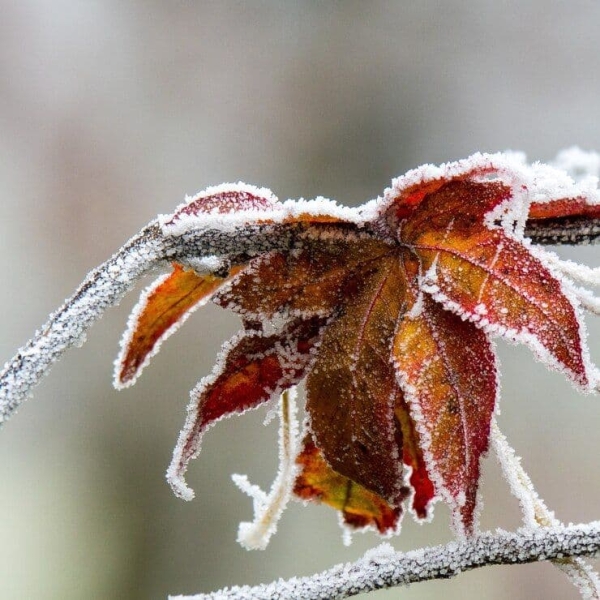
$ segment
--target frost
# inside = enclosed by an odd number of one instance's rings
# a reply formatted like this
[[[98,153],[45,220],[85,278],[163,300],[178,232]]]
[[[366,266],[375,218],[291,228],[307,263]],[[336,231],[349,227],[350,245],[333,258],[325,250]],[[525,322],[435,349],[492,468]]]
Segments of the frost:
[[[232,478],[237,487],[253,499],[254,521],[240,523],[237,541],[248,550],[260,549],[265,550],[271,537],[276,531],[278,522],[291,496],[292,488],[298,469],[295,463],[295,458],[298,452],[298,431],[297,410],[295,402],[296,394],[295,387],[282,393],[280,407],[279,456],[279,470],[268,495],[257,486],[249,483],[247,476],[234,474]]]
[[[207,256],[205,257],[192,257],[186,260],[185,264],[201,275],[215,273],[223,270],[228,267],[228,262],[221,257],[215,256]]]
[[[548,528],[556,528],[562,524],[547,507],[536,491],[531,480],[521,465],[521,459],[517,457],[505,438],[494,419],[491,428],[491,440],[496,456],[513,495],[518,499],[526,526],[534,531],[541,527]],[[554,561],[556,566],[566,574],[580,591],[583,598],[596,599],[600,598],[600,579],[594,570],[582,558],[567,558],[557,557],[561,560]]]
[[[546,261],[567,277],[575,281],[585,285],[600,286],[600,268],[593,268],[568,260],[561,260],[554,253],[546,252]]]
[[[597,184],[597,179],[600,175],[600,154],[593,151],[585,151],[576,146],[560,151],[553,163],[557,168],[565,171],[577,182],[591,178],[590,184]]]

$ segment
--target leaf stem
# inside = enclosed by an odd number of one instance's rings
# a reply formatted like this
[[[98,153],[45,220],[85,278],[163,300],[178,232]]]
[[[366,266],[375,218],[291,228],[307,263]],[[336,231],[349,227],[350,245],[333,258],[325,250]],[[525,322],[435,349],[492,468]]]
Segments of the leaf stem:
[[[297,472],[295,460],[297,454],[298,422],[296,417],[297,409],[295,401],[297,391],[293,388],[283,391],[279,408],[280,425],[279,438],[279,470],[268,494],[255,485],[249,483],[247,476],[234,474],[232,478],[236,485],[253,499],[254,517],[253,522],[243,522],[239,525],[237,541],[248,550],[258,549],[262,550],[266,549],[271,536],[275,533],[278,522],[291,496],[291,492]]]

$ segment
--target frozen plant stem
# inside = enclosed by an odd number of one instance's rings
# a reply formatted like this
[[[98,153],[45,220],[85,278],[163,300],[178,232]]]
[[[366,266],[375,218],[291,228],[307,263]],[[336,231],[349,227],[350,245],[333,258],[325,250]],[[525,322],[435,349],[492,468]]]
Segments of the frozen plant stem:
[[[509,484],[512,494],[518,499],[522,510],[525,526],[533,529],[538,528],[550,528],[560,526],[560,522],[547,507],[536,491],[531,480],[521,465],[520,458],[516,456],[514,451],[501,431],[495,418],[491,426],[491,443],[505,477]],[[600,581],[596,572],[583,559],[576,557],[562,557],[551,560],[557,567],[564,572],[579,590],[583,598],[600,600]]]
[[[544,530],[540,529],[523,528],[515,532],[496,531],[482,534],[473,538],[405,553],[395,552],[389,544],[385,543],[376,548],[354,563],[340,564],[326,571],[307,577],[299,577],[256,586],[237,586],[212,593],[187,596],[170,596],[170,600],[271,600],[284,598],[288,600],[324,600],[345,598],[376,590],[436,579],[447,579],[466,571],[484,566],[504,564],[508,565],[521,564],[570,556],[596,556],[600,550],[600,521],[584,525],[558,526]]]
[[[254,518],[253,522],[246,522],[240,523],[238,534],[238,542],[247,549],[266,549],[271,536],[275,533],[278,522],[290,498],[292,488],[297,472],[295,458],[298,451],[297,445],[298,425],[296,417],[297,408],[295,402],[296,390],[294,388],[283,391],[279,407],[280,428],[279,435],[279,451],[280,461],[278,474],[268,495],[257,486],[250,483],[246,475],[233,474],[232,478],[235,484],[253,500]]]

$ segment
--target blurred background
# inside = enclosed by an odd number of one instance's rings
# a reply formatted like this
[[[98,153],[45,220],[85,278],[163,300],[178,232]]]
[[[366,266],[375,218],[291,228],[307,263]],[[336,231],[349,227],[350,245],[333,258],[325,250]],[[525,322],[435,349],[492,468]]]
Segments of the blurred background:
[[[594,0],[372,1],[159,2],[155,0],[89,1],[0,0],[0,311],[0,360],[7,360],[86,275],[157,214],[170,212],[187,194],[224,181],[243,181],[271,188],[281,199],[324,195],[354,205],[379,195],[393,177],[423,163],[460,159],[476,151],[524,150],[531,160],[549,160],[568,145],[600,150],[600,3]],[[353,545],[345,548],[334,511],[292,502],[266,552],[247,552],[235,543],[238,521],[252,519],[251,503],[230,481],[231,472],[247,473],[252,481],[268,487],[276,470],[276,425],[263,427],[261,411],[223,422],[206,436],[201,456],[188,471],[198,499],[188,504],[173,497],[163,477],[184,416],[190,388],[211,369],[219,345],[240,327],[234,317],[212,306],[202,309],[166,344],[134,388],[118,393],[111,386],[112,364],[135,292],[93,329],[83,350],[69,352],[0,434],[0,600],[164,599],[168,593],[193,593],[311,573],[357,557],[381,541],[373,534],[355,536]],[[564,522],[599,519],[600,398],[578,395],[560,375],[546,372],[525,349],[498,343],[503,383],[500,422],[542,495]],[[578,598],[566,578],[549,564],[482,569],[451,580],[372,594],[373,599],[485,598],[489,599]],[[521,516],[492,456],[484,465],[482,528],[517,528]],[[420,527],[408,517],[393,546],[408,550],[449,540],[448,511],[438,503],[434,522]],[[598,247],[562,250],[561,255],[599,266]],[[600,319],[588,319],[593,358],[600,362]]]

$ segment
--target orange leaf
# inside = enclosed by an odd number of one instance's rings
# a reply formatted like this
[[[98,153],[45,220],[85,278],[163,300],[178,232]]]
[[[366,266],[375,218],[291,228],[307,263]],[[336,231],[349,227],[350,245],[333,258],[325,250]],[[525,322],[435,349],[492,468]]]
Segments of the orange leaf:
[[[420,295],[418,290],[411,286],[410,295],[412,306],[401,321],[394,342],[393,350],[401,384],[416,428],[429,475],[435,483],[436,490],[453,509],[454,523],[458,530],[468,533],[473,531],[481,455],[487,450],[491,418],[495,406],[497,384],[495,358],[485,333],[473,324],[443,309],[426,295]]]
[[[220,287],[240,270],[240,267],[234,267],[225,279],[211,274],[199,275],[192,270],[184,269],[181,265],[174,263],[172,273],[156,281],[143,295],[130,323],[130,335],[124,340],[123,349],[118,363],[117,383],[120,388],[132,384],[153,355],[157,352],[161,342],[174,332],[179,324],[183,322],[188,315]]]
[[[362,528],[373,526],[383,535],[397,530],[403,510],[399,507],[392,507],[381,497],[333,470],[327,463],[308,434],[303,441],[303,448],[296,461],[302,469],[294,484],[294,492],[300,499],[322,502],[342,512],[345,524],[357,528]]]
[[[580,326],[573,304],[565,295],[560,282],[524,244],[507,236],[502,229],[487,229],[483,224],[483,215],[505,198],[506,187],[497,183],[458,182],[447,185],[423,201],[402,231],[402,239],[413,248],[420,260],[424,279],[424,288],[447,308],[468,317],[488,332],[526,343],[544,363],[564,371],[577,383],[585,388],[588,384]]]

